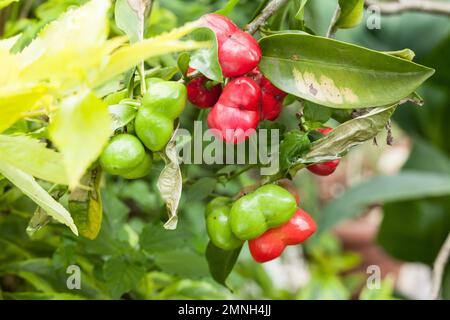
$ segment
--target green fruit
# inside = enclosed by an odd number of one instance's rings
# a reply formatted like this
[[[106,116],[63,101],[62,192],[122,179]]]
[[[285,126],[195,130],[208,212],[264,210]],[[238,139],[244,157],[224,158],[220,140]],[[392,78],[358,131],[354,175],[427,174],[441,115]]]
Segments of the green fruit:
[[[167,143],[170,139],[172,135],[174,129],[173,120],[170,119],[158,113],[155,113],[145,108],[141,108],[138,113],[135,120],[135,131],[139,138],[144,144],[147,148],[153,151],[157,151],[162,149]]]
[[[290,192],[280,186],[274,185],[264,185],[253,192],[240,198],[232,205],[229,218],[231,229],[235,236],[242,240],[249,240],[259,236],[269,229],[279,226],[287,222],[295,212],[297,207],[296,200]]]
[[[142,105],[144,108],[148,108],[154,112],[160,113],[173,120],[177,118],[183,111],[187,101],[187,89],[183,84],[172,81],[165,81],[156,78],[152,78],[147,80],[148,89],[142,100]]]
[[[141,178],[147,175],[148,175],[151,170],[153,162],[152,156],[151,153],[147,153],[144,158],[142,162],[139,165],[132,169],[128,172],[124,174],[121,176],[127,179],[136,179]]]
[[[100,163],[104,171],[112,174],[121,175],[126,174],[131,170],[137,167],[144,159],[146,155],[145,149],[139,139],[132,135],[128,134],[120,134],[113,137],[103,151],[100,157]]]
[[[206,226],[207,232],[212,243],[219,248],[226,250],[232,250],[242,246],[243,242],[234,236],[231,230],[229,222],[230,204],[230,199],[225,197],[218,197],[209,203],[206,208]]]
[[[135,130],[137,135],[147,148],[153,151],[159,151],[167,144],[171,137],[174,129],[173,121],[178,118],[184,109],[187,99],[186,87],[182,84],[177,82],[163,80],[155,78],[147,79],[148,90],[142,100],[142,104],[138,111],[135,121]]]

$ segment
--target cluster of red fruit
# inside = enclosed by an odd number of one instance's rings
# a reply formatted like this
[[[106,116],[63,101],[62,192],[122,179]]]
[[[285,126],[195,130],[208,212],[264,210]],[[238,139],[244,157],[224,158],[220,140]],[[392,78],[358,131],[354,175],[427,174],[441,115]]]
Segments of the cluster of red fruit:
[[[257,128],[260,120],[275,120],[281,112],[283,101],[287,94],[275,86],[259,71],[258,66],[262,56],[261,50],[256,40],[249,34],[241,30],[227,17],[217,14],[207,14],[200,19],[200,25],[212,29],[216,35],[218,46],[218,59],[224,77],[231,78],[223,89],[221,84],[211,84],[210,80],[202,75],[193,78],[187,84],[188,101],[200,108],[212,108],[208,116],[208,125],[210,129],[215,130],[216,136],[229,143],[239,143],[245,141]],[[339,159],[328,162],[320,163],[309,166],[308,169],[315,174],[324,176],[332,174],[339,163]],[[328,134],[332,129],[326,128],[317,130],[324,134]],[[188,68],[188,77],[194,74],[196,70]]]
[[[261,59],[262,53],[257,41],[249,34],[241,30],[227,17],[217,14],[207,14],[200,19],[201,25],[212,29],[216,35],[218,43],[218,58],[222,71],[223,76],[232,79],[223,87],[219,84],[208,86],[209,80],[203,76],[197,77],[189,81],[187,85],[188,97],[191,103],[201,108],[213,107],[208,116],[208,128],[215,130],[218,136],[225,141],[231,143],[239,143],[245,141],[256,129],[260,120],[273,120],[277,118],[280,112],[286,93],[272,85],[268,79],[263,76],[257,67]],[[188,71],[188,77],[195,71],[191,67]]]

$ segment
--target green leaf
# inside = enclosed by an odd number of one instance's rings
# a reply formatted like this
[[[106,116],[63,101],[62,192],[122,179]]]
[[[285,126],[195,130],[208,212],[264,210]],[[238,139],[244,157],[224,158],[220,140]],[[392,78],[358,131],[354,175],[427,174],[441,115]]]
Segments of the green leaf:
[[[291,33],[268,36],[260,40],[263,55],[260,68],[264,75],[276,86],[286,92],[315,103],[334,108],[361,108],[388,105],[398,102],[414,91],[428,78],[433,74],[435,70],[387,54],[331,39],[304,34]]]
[[[295,16],[296,19],[302,21],[304,20],[304,9],[306,4],[308,0],[299,0],[300,2],[299,7],[298,5],[298,10]]]
[[[204,177],[195,182],[187,191],[186,197],[188,202],[195,201],[199,201],[203,200],[209,196],[214,190],[216,186],[217,182],[217,180],[213,178],[208,177]]]
[[[242,247],[230,251],[226,251],[216,247],[216,246],[209,241],[206,251],[206,258],[208,262],[210,273],[214,280],[223,285],[226,286],[226,280],[229,275],[234,267],[235,263],[236,263],[242,248]]]
[[[43,292],[5,292],[4,295],[7,299],[18,300],[83,300],[87,298],[85,298],[79,295],[67,293]]]
[[[164,252],[180,248],[184,246],[189,238],[189,234],[181,229],[173,230],[165,230],[161,224],[152,224],[147,225],[142,231],[140,239],[140,247],[150,253],[160,252]]]
[[[136,108],[133,107],[129,105],[123,104],[114,104],[116,105],[112,105],[108,106],[108,112],[112,119],[112,131],[114,131],[120,128],[125,126],[132,121],[135,117],[137,112]]]
[[[110,258],[106,261],[103,267],[103,275],[110,292],[113,299],[117,299],[121,297],[121,295],[136,287],[141,279],[145,274],[146,269],[135,260],[127,255],[121,255]]]
[[[200,278],[209,276],[208,267],[205,258],[192,250],[184,249],[177,249],[173,250],[164,252],[158,252],[153,255],[154,261],[157,266],[163,271],[168,273],[177,275],[181,277],[192,278]],[[180,263],[181,261],[186,263]]]
[[[352,147],[360,144],[376,136],[379,131],[383,128],[395,110],[396,106],[375,108],[365,115],[352,119],[338,126],[332,131],[318,140],[314,141],[310,147],[310,151],[297,160],[295,165],[291,168],[292,174],[301,169],[307,164],[338,159]]]
[[[280,146],[280,162],[281,170],[286,170],[290,168],[298,159],[300,157],[310,149],[311,143],[309,139],[307,134],[299,131],[295,130],[286,133],[284,138]]]
[[[398,57],[405,60],[411,61],[414,59],[415,55],[414,51],[410,50],[412,49],[405,48],[405,49],[394,51],[385,51],[384,53],[394,56]]]
[[[5,90],[0,89],[0,133],[4,131],[21,118],[21,114],[32,109],[44,96],[49,91],[46,85],[37,85],[27,88],[24,87],[10,91],[6,88]],[[9,70],[5,66],[5,73],[0,75],[0,88],[2,84],[2,77],[9,71],[13,74],[15,70]],[[5,61],[8,62],[7,59],[3,60],[0,50],[0,66]]]
[[[390,203],[385,205],[383,219],[378,231],[377,241],[383,248],[387,252],[392,256],[403,261],[420,262],[432,265],[450,230],[450,197],[447,197]],[[427,185],[430,189],[434,186]],[[425,185],[429,181],[423,181]],[[410,186],[411,189],[416,186]]]
[[[164,224],[164,228],[171,230],[176,229],[178,220],[177,213],[182,191],[182,184],[183,180],[178,160],[178,156],[175,139],[177,130],[176,128],[171,139],[166,146],[163,153],[159,153],[164,160],[165,164],[164,170],[163,168],[158,179],[157,186],[162,198],[166,204],[169,220]]]
[[[134,44],[124,46],[112,53],[109,58],[108,62],[103,68],[95,77],[91,84],[94,87],[99,86],[135,66],[143,60],[160,55],[174,52],[194,50],[209,47],[209,42],[198,42],[190,40],[182,41],[178,40],[197,28],[196,23],[192,23],[163,34],[159,36],[147,39]]]
[[[26,173],[43,180],[49,181],[54,183],[67,185],[67,177],[63,162],[63,158],[61,154],[53,150],[46,147],[46,145],[38,140],[30,138],[26,136],[18,136],[0,135],[0,159],[12,165]]]
[[[50,123],[49,129],[51,138],[63,155],[70,188],[76,187],[80,179],[88,168],[98,157],[111,134],[111,121],[106,104],[92,93],[88,92],[75,95],[63,100],[57,113]]]
[[[202,42],[209,41],[210,45],[211,44],[209,48],[203,49],[198,50],[191,55],[189,64],[193,68],[197,70],[208,78],[215,81],[222,82],[223,80],[222,72],[221,67],[218,60],[218,46],[217,39],[215,33],[211,29],[204,27],[198,29],[192,33],[192,37],[197,41]]]
[[[82,178],[80,182],[83,186],[87,187],[90,189],[82,188],[76,188],[69,194],[69,209],[80,234],[85,237],[92,240],[96,238],[99,232],[101,227],[103,211],[102,206],[102,201],[100,193],[100,185],[102,173],[101,168],[97,166],[86,173]]]
[[[389,300],[394,299],[394,279],[392,275],[387,275],[383,280],[381,284],[380,288],[371,288],[364,286],[359,296],[359,300]]]
[[[115,20],[116,24],[128,37],[131,43],[135,43],[139,41],[143,40],[144,27],[146,6],[149,2],[148,1],[134,0],[117,0],[115,6]]]
[[[35,181],[33,177],[14,167],[7,163],[0,160],[0,173],[2,174],[18,188],[27,196],[43,209],[45,210],[48,215],[52,216],[55,220],[68,226],[74,234],[78,235],[77,227],[75,225],[72,218],[65,208],[61,204],[56,201]]]
[[[182,53],[178,56],[177,63],[178,68],[182,74],[184,79],[186,77],[189,66],[190,60],[190,54],[186,52]]]
[[[410,171],[405,171],[393,176],[382,176],[376,177],[368,181],[357,185],[349,189],[340,197],[334,200],[325,207],[321,218],[318,223],[319,228],[319,232],[324,232],[343,220],[362,214],[367,207],[374,204],[395,202],[422,198],[435,197],[450,195],[450,175],[446,175],[442,174]],[[408,218],[408,210],[404,210]],[[412,222],[407,218],[408,223]]]
[[[361,21],[363,17],[364,4],[364,0],[339,0],[340,14],[334,25],[335,27],[343,29],[348,28],[352,28],[358,25]]]
[[[1,9],[9,5],[14,2],[18,2],[20,0],[0,0],[0,9]]]
[[[330,119],[333,109],[328,108],[311,102],[305,101],[304,105],[303,114],[306,120],[308,121],[324,123]]]
[[[223,7],[215,12],[215,13],[227,16],[231,13],[235,6],[238,4],[239,0],[229,0],[224,7]]]

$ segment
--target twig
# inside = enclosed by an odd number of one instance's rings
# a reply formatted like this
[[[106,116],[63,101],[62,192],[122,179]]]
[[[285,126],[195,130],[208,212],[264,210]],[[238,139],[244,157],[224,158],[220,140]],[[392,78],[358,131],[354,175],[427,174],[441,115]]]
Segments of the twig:
[[[386,124],[385,127],[387,134],[386,141],[387,145],[391,146],[393,145],[394,139],[392,131],[392,121],[389,119]]]
[[[365,0],[365,6],[368,7],[373,6],[379,9],[381,14],[386,15],[392,15],[399,14],[405,12],[421,12],[450,16],[450,3],[446,2],[426,0],[403,0],[392,2],[380,2],[376,0]]]
[[[340,14],[341,10],[339,4],[338,4],[335,10],[329,26],[326,36],[328,38],[333,38],[337,29],[335,26],[335,24]]]
[[[443,245],[440,250],[436,259],[434,263],[433,270],[433,274],[432,295],[432,299],[438,299],[441,288],[443,274],[444,274],[445,267],[450,255],[450,233],[449,233]]]
[[[254,34],[272,15],[278,10],[286,4],[287,4],[289,0],[271,0],[267,5],[255,19],[245,27],[245,31],[251,34]]]

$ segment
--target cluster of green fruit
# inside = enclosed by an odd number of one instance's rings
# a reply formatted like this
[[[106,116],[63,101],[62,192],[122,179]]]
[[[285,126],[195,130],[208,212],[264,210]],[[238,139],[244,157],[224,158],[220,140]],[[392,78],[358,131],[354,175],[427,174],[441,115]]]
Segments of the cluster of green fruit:
[[[127,179],[135,179],[144,177],[150,172],[153,161],[153,153],[162,150],[171,138],[174,130],[174,120],[180,116],[187,102],[187,93],[186,88],[183,84],[172,81],[166,81],[156,78],[151,78],[146,81],[148,90],[143,96],[134,123],[134,132],[121,133],[112,137],[104,149],[99,159],[101,167],[108,173],[121,176]]]

